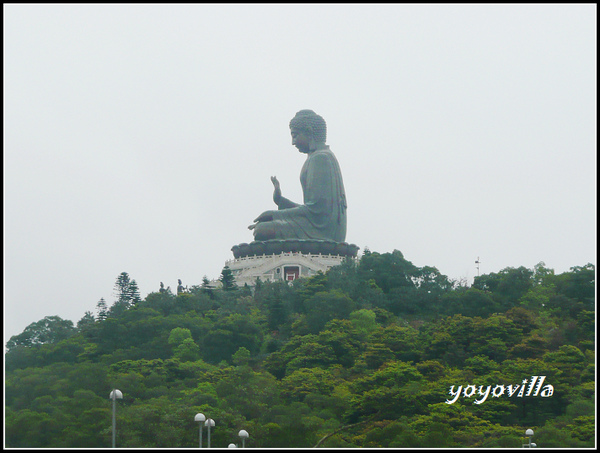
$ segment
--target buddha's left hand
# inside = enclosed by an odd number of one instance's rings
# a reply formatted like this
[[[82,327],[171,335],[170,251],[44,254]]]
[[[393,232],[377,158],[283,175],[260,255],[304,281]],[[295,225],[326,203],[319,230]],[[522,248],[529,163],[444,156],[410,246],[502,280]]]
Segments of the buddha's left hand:
[[[272,221],[276,212],[278,211],[269,210],[264,212],[260,215],[254,220],[254,224],[247,227],[251,230],[255,228],[256,227],[258,223]]]
[[[277,211],[269,210],[264,212],[255,219],[254,222],[263,222],[272,221]]]

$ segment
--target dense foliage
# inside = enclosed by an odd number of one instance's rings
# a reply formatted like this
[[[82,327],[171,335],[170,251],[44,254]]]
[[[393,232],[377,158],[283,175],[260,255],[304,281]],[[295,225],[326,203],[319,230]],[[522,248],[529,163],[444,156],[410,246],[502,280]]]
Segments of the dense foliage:
[[[135,283],[125,272],[117,278],[117,299],[110,309],[103,299],[97,304],[97,316],[89,312],[75,325],[54,315],[32,324],[8,342],[5,357],[5,441],[7,447],[110,447],[112,404],[108,397],[112,388],[120,389],[125,397],[117,402],[117,447],[198,447],[198,433],[194,415],[200,412],[217,422],[211,433],[212,446],[240,445],[239,430],[249,431],[249,447],[520,447],[527,427],[535,431],[534,441],[541,447],[591,447],[595,445],[595,268],[591,264],[557,275],[541,263],[533,269],[511,268],[476,278],[472,286],[451,282],[434,267],[416,267],[398,251],[383,254],[366,251],[358,262],[347,261],[324,274],[287,284],[258,282],[254,292],[228,284],[220,291],[202,284],[175,295],[167,288],[139,299]],[[544,376],[555,392],[549,397],[490,396],[481,405],[462,395],[452,404],[446,404],[451,386],[507,386],[520,383],[532,376]]]

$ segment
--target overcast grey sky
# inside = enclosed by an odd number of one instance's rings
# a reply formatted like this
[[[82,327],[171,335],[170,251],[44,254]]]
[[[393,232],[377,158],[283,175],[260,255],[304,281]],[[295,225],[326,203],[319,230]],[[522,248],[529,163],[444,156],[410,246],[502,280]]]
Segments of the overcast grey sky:
[[[123,270],[138,282],[142,297],[158,289],[161,282],[175,290],[179,277],[188,287],[218,277],[235,244],[253,241],[248,226],[261,211],[274,208],[270,175],[278,176],[284,196],[301,202],[299,175],[304,159],[291,144],[288,122],[299,109],[313,109],[328,123],[328,143],[340,162],[348,201],[347,242],[382,253],[399,249],[416,266],[434,266],[450,278],[473,280],[478,256],[482,274],[520,266],[531,268],[542,260],[558,274],[596,260],[596,236],[597,8],[595,4],[549,5],[261,4],[110,4],[4,5],[4,342],[30,324],[52,314],[76,322],[102,298],[112,305],[115,279]]]

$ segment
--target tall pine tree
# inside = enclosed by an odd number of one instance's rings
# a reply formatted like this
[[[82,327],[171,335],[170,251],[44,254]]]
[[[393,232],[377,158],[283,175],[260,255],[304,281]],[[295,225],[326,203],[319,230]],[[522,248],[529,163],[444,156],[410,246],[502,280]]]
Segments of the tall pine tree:
[[[228,266],[225,266],[222,271],[221,275],[219,279],[223,285],[223,289],[227,291],[237,289],[237,287],[235,283],[235,279],[232,272]]]
[[[132,306],[141,301],[138,287],[136,281],[131,279],[130,278],[127,272],[122,272],[117,278],[114,288],[117,300],[113,304],[110,309],[110,315],[119,315]]]
[[[106,319],[108,316],[108,307],[104,298],[101,298],[99,302],[98,302],[96,306],[98,313],[98,321],[102,321]]]
[[[130,299],[130,303],[131,305],[135,305],[140,302],[141,302],[141,299],[139,289],[137,284],[135,280],[133,279],[132,279],[128,288],[128,294]]]

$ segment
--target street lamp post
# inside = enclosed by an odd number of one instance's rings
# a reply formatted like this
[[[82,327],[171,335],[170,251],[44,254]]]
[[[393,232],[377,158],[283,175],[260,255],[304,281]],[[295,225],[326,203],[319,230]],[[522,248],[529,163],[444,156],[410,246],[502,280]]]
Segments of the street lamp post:
[[[528,437],[528,444],[522,444],[522,447],[525,448],[533,448],[537,446],[534,442],[532,445],[531,439],[534,434],[533,430],[531,429],[527,429],[525,433],[525,436]]]
[[[210,439],[211,427],[215,427],[215,423],[213,419],[209,418],[205,421],[205,425],[206,425],[208,429],[207,442],[207,448],[210,448]]]
[[[202,421],[203,423],[206,419],[206,418],[203,413],[199,413],[195,415],[194,421],[199,422],[199,448],[202,448]]]
[[[245,448],[245,441],[249,436],[248,432],[244,430],[240,430],[238,434],[238,435],[242,440],[242,448]]]
[[[123,395],[121,391],[117,389],[113,389],[110,393],[110,398],[112,401],[112,448],[116,448],[116,399],[122,399]]]

